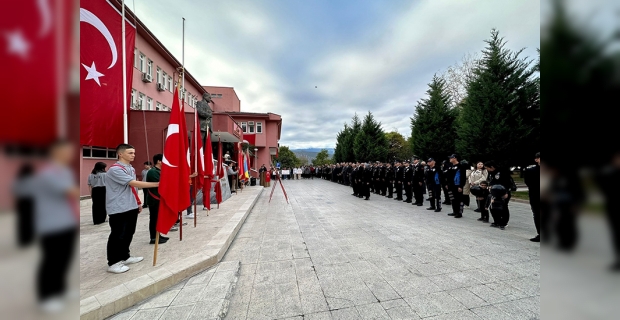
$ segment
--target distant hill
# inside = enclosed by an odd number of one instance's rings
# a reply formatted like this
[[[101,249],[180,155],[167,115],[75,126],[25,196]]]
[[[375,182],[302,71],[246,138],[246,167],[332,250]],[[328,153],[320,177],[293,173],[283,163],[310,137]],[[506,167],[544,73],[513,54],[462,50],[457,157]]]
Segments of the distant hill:
[[[306,149],[291,149],[292,152],[296,154],[297,157],[307,157],[310,163],[314,159],[315,159],[319,152],[323,149],[327,149],[330,158],[332,157],[334,153],[334,149],[332,148],[310,148]]]

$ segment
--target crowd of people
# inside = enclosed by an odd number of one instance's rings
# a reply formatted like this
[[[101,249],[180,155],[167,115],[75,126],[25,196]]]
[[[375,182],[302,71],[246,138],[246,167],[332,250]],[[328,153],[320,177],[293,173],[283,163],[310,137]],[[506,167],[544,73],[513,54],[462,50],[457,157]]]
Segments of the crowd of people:
[[[479,221],[503,230],[507,227],[510,217],[509,202],[517,188],[509,169],[497,165],[494,161],[478,162],[472,167],[468,162],[461,159],[456,153],[440,163],[432,158],[423,161],[415,155],[412,161],[395,161],[391,163],[342,163],[311,167],[310,179],[315,177],[352,187],[354,196],[369,200],[371,193],[418,206],[423,206],[425,194],[431,205],[426,209],[436,212],[442,212],[442,204],[450,206],[451,212],[447,215],[462,219],[464,208],[469,208],[472,195],[476,202],[475,211],[480,213]],[[536,164],[525,169],[525,182],[529,189],[530,202],[534,217],[537,234],[531,241],[540,243],[540,152],[535,155]]]

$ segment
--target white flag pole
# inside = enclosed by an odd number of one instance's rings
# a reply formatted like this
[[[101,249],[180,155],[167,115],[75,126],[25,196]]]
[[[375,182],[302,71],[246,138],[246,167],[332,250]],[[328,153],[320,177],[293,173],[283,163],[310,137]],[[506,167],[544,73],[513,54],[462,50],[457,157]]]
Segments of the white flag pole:
[[[126,39],[125,22],[125,1],[123,0],[122,3],[122,59],[123,81],[123,94],[122,98],[123,104],[123,121],[124,139],[124,143],[128,143],[128,125],[127,104],[126,98],[127,96],[127,88],[126,83],[127,85],[126,72],[126,42],[125,37]]]

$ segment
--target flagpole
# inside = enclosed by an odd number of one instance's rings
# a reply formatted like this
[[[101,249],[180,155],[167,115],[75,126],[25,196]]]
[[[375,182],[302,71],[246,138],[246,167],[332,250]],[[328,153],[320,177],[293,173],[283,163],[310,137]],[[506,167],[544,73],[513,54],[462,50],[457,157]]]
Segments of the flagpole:
[[[155,246],[154,248],[153,265],[154,266],[156,265],[158,249],[159,235],[160,237],[159,232],[156,232]]]
[[[122,0],[122,62],[123,82],[122,80],[123,86],[123,95],[122,99],[123,103],[123,121],[124,139],[124,143],[127,144],[128,142],[128,129],[127,100],[126,102],[127,94],[127,85],[126,72],[126,42],[125,37],[126,39],[125,22],[125,2],[126,1]]]
[[[195,172],[198,172],[198,143],[197,145],[198,139],[202,137],[199,136],[197,111],[197,107],[194,107],[194,147],[195,145],[194,156]],[[194,228],[197,224],[197,202],[196,198],[197,194],[197,185],[198,175],[192,179],[194,179],[194,185],[193,189],[194,193]],[[203,194],[204,197],[204,191]],[[203,180],[204,182],[204,177]],[[204,171],[204,167],[203,170]]]

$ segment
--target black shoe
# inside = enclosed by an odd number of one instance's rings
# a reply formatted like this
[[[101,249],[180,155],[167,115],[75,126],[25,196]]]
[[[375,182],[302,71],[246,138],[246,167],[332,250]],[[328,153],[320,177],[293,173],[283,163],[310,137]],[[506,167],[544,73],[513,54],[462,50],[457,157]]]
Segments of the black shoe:
[[[441,208],[437,208],[434,212],[441,212],[442,209]]]
[[[473,211],[477,212],[481,212],[481,209],[476,209]]]
[[[434,207],[428,207],[430,208],[426,208],[426,210],[436,210],[436,208]]]
[[[505,230],[505,226],[500,226],[499,229],[501,230]]]
[[[415,205],[419,206],[423,206],[423,203],[418,203]]]
[[[450,216],[456,216],[456,214],[454,213],[450,213],[446,215]]]
[[[147,205],[143,205],[142,208],[148,208],[148,206]]]
[[[483,219],[482,221],[485,223],[489,223],[489,219]]]
[[[369,198],[365,198],[364,200],[369,200]]]
[[[158,243],[161,244],[166,243],[168,240],[168,238],[165,238],[160,236],[159,241]],[[151,239],[150,242],[150,244],[155,244],[156,239]]]
[[[490,227],[494,227],[497,228],[500,227],[494,223],[492,223],[491,222]]]
[[[402,201],[404,200],[401,198],[396,198],[393,200]]]
[[[479,219],[476,220],[478,221],[484,221],[484,219],[483,218],[479,218]]]
[[[404,202],[408,203],[412,203],[412,200],[404,200]]]
[[[531,242],[540,242],[540,235],[538,235],[535,237],[530,239]]]
[[[454,215],[454,218],[462,218],[462,215],[460,214],[458,215]]]

